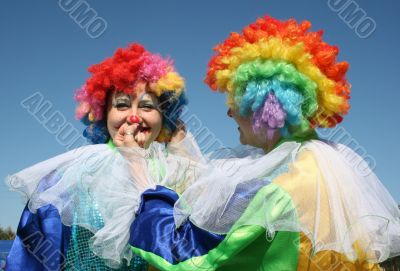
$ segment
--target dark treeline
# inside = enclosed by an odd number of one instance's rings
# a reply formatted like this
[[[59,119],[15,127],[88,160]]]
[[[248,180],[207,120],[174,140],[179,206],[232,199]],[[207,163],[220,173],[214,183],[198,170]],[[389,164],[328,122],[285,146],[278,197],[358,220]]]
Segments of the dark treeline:
[[[14,231],[9,227],[4,229],[5,228],[0,227],[0,240],[14,240],[16,235]]]

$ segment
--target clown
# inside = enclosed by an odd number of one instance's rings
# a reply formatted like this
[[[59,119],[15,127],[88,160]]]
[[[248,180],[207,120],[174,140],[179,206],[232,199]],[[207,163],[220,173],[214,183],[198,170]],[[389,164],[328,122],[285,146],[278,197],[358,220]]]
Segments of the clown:
[[[204,173],[181,195],[162,185],[144,191],[136,217],[130,228],[131,235],[129,243],[133,252],[142,257],[161,270],[175,271],[192,270],[380,270],[379,264],[388,258],[400,254],[400,213],[396,203],[362,158],[346,146],[318,139],[315,129],[319,127],[331,128],[340,123],[349,109],[350,86],[345,77],[349,63],[335,61],[339,50],[323,41],[321,32],[309,32],[310,24],[307,20],[299,24],[292,19],[283,22],[267,16],[244,28],[242,33],[233,33],[222,43],[215,47],[216,54],[211,59],[205,81],[211,88],[227,94],[228,114],[239,125],[240,141],[245,147],[215,153]],[[359,172],[352,167],[354,160],[368,171]],[[139,236],[146,236],[145,243]]]
[[[184,80],[174,69],[172,61],[147,51],[142,45],[134,43],[125,49],[119,48],[113,56],[89,68],[91,76],[75,95],[78,105],[75,116],[87,126],[83,134],[91,144],[68,152],[40,163],[7,178],[11,189],[22,192],[29,200],[21,218],[16,239],[8,257],[6,270],[109,270],[113,269],[126,270],[147,270],[147,264],[125,247],[129,237],[129,232],[115,236],[111,231],[118,231],[118,227],[128,227],[134,219],[134,214],[143,188],[141,177],[146,168],[146,183],[151,179],[156,183],[161,183],[178,191],[183,191],[195,169],[196,162],[176,154],[195,154],[198,150],[190,135],[186,136],[179,119],[183,107],[187,102],[184,90]],[[115,237],[109,245],[111,237]],[[165,164],[169,164],[168,171]]]

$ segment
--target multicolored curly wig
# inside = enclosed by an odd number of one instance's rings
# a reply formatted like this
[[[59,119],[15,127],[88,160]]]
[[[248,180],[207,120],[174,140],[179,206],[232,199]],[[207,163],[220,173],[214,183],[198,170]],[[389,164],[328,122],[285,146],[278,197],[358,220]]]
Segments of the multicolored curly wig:
[[[172,60],[163,58],[157,54],[153,54],[137,43],[132,43],[126,49],[118,48],[112,57],[106,59],[100,63],[90,66],[88,70],[92,75],[81,88],[76,91],[75,100],[79,103],[76,112],[76,118],[81,120],[87,127],[83,134],[87,138],[94,144],[107,142],[110,137],[107,129],[106,120],[106,108],[107,96],[114,90],[122,91],[129,94],[134,92],[138,83],[146,83],[149,91],[153,93],[158,97],[163,115],[163,127],[159,135],[156,140],[160,142],[168,142],[172,134],[176,129],[176,125],[183,107],[187,102],[184,90],[184,80],[174,69]]]
[[[253,129],[257,131],[264,127],[268,130],[279,130],[284,137],[303,134],[318,127],[333,127],[342,121],[343,117],[349,111],[350,86],[345,77],[349,64],[345,62],[337,62],[336,58],[339,52],[337,47],[328,44],[322,40],[322,31],[310,32],[311,23],[305,20],[299,24],[293,18],[286,21],[280,21],[266,15],[244,28],[241,34],[234,32],[222,43],[214,48],[215,54],[210,60],[205,81],[212,89],[227,93],[227,103],[229,107],[238,111],[241,116],[253,116]]]

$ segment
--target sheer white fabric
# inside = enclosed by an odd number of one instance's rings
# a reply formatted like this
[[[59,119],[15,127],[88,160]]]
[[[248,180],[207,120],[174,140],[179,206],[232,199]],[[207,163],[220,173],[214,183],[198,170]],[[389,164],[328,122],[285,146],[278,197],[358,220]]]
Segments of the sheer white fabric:
[[[351,260],[357,259],[357,249],[363,250],[369,262],[381,262],[390,257],[400,254],[400,213],[397,204],[362,158],[344,145],[313,140],[301,145],[293,142],[285,143],[263,157],[258,154],[241,158],[228,158],[212,161],[214,167],[201,176],[198,181],[184,192],[175,206],[174,213],[177,228],[187,219],[202,229],[226,235],[231,229],[246,225],[261,225],[270,234],[276,231],[293,231],[305,233],[312,242],[315,253],[324,250],[333,250],[344,254]],[[243,218],[243,212],[253,200],[255,193],[249,193],[255,186],[268,189],[262,202],[258,202],[254,213]],[[364,169],[363,174],[357,171],[354,165]],[[276,213],[278,205],[284,206]],[[226,170],[219,166],[225,165]],[[228,152],[233,156],[235,152]]]
[[[123,259],[130,261],[132,253],[128,246],[129,230],[140,202],[140,196],[142,192],[159,184],[170,188],[182,194],[174,209],[176,228],[188,219],[200,228],[213,232],[224,234],[241,225],[259,225],[264,227],[269,235],[277,231],[300,231],[305,233],[313,243],[315,253],[324,250],[335,250],[354,260],[357,256],[354,244],[367,253],[371,262],[380,262],[391,256],[400,255],[400,213],[396,203],[377,178],[359,156],[347,147],[315,140],[301,144],[293,142],[284,143],[266,155],[260,149],[244,146],[234,149],[218,150],[204,158],[190,134],[184,141],[167,147],[154,142],[147,150],[119,148],[111,149],[105,145],[90,145],[68,152],[24,170],[8,178],[10,187],[25,194],[30,199],[29,208],[33,213],[42,206],[51,203],[59,210],[63,223],[67,225],[75,223],[90,230],[95,234],[91,240],[92,250],[112,267],[118,267]],[[82,205],[88,198],[98,210],[104,221],[104,227],[95,227],[88,218],[87,211]],[[253,206],[254,199],[261,190],[265,192],[262,201]],[[370,174],[359,174],[352,165],[358,165]],[[242,215],[249,206],[255,209],[254,213]]]
[[[63,224],[70,226],[74,224],[87,228],[95,235],[90,241],[93,252],[105,260],[110,267],[119,267],[124,258],[129,263],[133,255],[128,245],[129,235],[129,229],[140,203],[140,196],[145,190],[153,188],[158,184],[183,192],[185,188],[196,179],[202,167],[202,157],[196,157],[197,153],[183,148],[197,147],[190,134],[182,143],[176,143],[166,148],[161,144],[154,142],[148,149],[136,148],[117,148],[113,149],[104,144],[86,146],[73,150],[37,164],[9,177],[6,181],[11,189],[23,193],[29,201],[28,206],[31,212],[35,213],[37,209],[48,204],[54,205],[59,211]],[[99,212],[104,223],[103,227],[94,224],[88,213],[94,209]],[[183,157],[179,155],[188,155],[188,157]],[[87,203],[92,204],[89,209]]]
[[[211,157],[222,157],[219,159],[209,160],[209,166],[194,184],[183,193],[182,196],[175,205],[174,214],[176,226],[179,227],[190,215],[190,220],[196,225],[208,231],[221,234],[228,233],[234,223],[238,220],[249,203],[252,197],[238,198],[235,192],[240,184],[242,192],[250,191],[254,182],[258,180],[265,185],[269,184],[280,169],[285,166],[294,159],[300,145],[299,143],[291,142],[282,145],[275,149],[267,155],[262,155],[259,149],[251,147],[242,147],[235,149],[225,149],[214,152]]]
[[[207,159],[201,151],[193,135],[189,132],[187,132],[185,138],[179,142],[175,143],[169,143],[167,146],[167,157],[165,162],[166,176],[165,180],[163,184],[178,193],[182,193],[199,178],[200,174],[207,169]]]

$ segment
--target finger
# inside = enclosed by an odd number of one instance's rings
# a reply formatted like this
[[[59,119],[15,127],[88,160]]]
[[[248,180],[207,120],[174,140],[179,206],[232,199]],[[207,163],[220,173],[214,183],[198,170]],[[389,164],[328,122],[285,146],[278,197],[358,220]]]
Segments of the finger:
[[[138,145],[138,146],[142,147],[141,140],[141,133],[140,132],[136,134],[134,138],[134,139]]]
[[[132,132],[135,136],[139,130],[139,123],[127,123],[129,122],[125,123],[125,127],[126,127],[124,131],[127,132]]]
[[[136,140],[139,146],[143,148],[145,147],[145,143],[146,137],[143,133],[138,133],[136,138],[137,138]]]
[[[127,147],[137,147],[138,145],[134,137],[135,137],[138,131],[138,125],[136,122],[135,124],[129,125],[126,126],[124,136],[124,145]]]
[[[113,140],[114,144],[118,147],[122,147],[124,143],[125,130],[126,126],[125,124],[124,124],[120,126]]]
[[[184,124],[181,125],[172,135],[171,139],[170,140],[171,143],[177,143],[184,139],[186,136],[186,130]]]
[[[186,126],[184,122],[182,120],[178,119],[176,122],[176,124],[177,130],[181,131],[181,130],[186,132]]]

